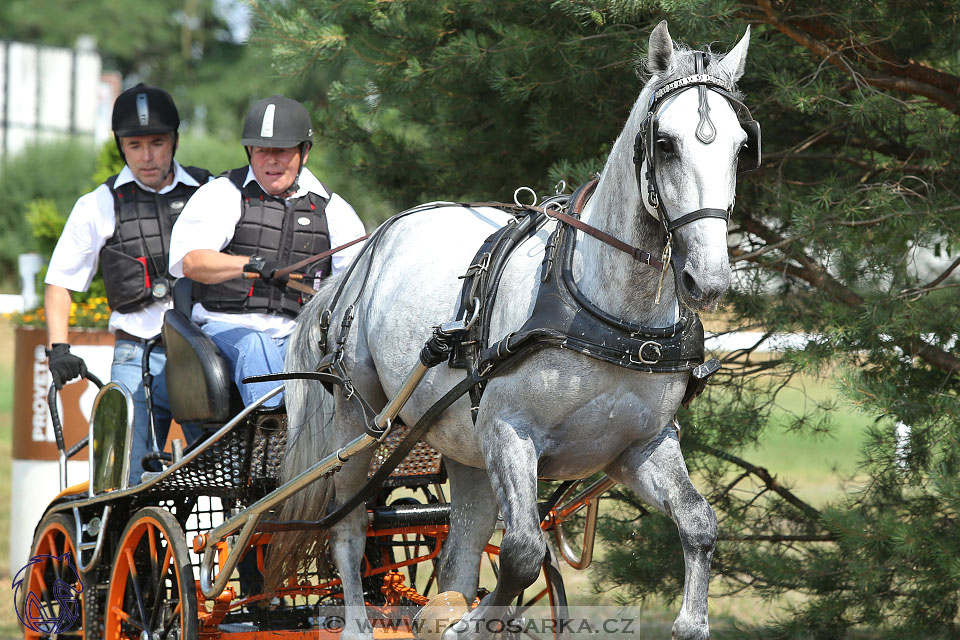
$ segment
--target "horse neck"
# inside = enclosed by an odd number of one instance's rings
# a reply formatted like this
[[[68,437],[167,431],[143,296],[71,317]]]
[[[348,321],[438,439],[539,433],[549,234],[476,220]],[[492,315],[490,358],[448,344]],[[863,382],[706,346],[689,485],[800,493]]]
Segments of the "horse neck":
[[[582,293],[597,306],[611,315],[645,326],[657,327],[668,326],[676,322],[676,297],[672,269],[664,276],[660,304],[655,303],[660,270],[640,262],[628,255],[578,231],[573,270],[574,277]],[[662,229],[659,222],[645,210],[633,163],[634,139],[646,110],[648,92],[644,91],[633,108],[627,124],[614,144],[595,192],[583,210],[581,217],[587,223],[659,259],[663,248]]]

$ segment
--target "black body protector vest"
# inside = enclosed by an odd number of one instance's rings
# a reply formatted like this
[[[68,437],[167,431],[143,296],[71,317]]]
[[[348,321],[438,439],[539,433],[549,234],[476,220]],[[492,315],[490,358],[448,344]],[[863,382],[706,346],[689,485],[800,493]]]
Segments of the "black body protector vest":
[[[260,255],[269,260],[277,260],[284,264],[291,264],[328,250],[331,246],[325,209],[329,200],[311,192],[300,198],[282,199],[266,194],[255,180],[243,185],[248,169],[244,167],[227,172],[226,176],[242,193],[242,211],[232,239],[224,249],[224,253],[247,256]],[[232,313],[271,313],[295,317],[303,304],[302,295],[297,291],[269,286],[258,280],[232,279],[216,285],[193,284],[198,301],[208,310]],[[313,286],[315,281],[330,275],[333,260],[328,257],[309,266],[305,272],[304,283]]]
[[[99,257],[109,306],[114,310],[124,313],[136,312],[154,302],[168,298],[172,289],[168,283],[169,241],[172,227],[187,201],[199,187],[179,183],[169,192],[160,194],[144,190],[134,181],[115,187],[117,174],[104,181],[114,198],[116,221],[115,231],[102,248]],[[183,167],[201,185],[209,180],[210,172],[196,167]]]

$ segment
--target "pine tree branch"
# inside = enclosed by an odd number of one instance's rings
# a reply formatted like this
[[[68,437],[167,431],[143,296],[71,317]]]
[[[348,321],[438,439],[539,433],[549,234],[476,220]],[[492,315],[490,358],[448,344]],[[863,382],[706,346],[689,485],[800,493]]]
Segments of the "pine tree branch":
[[[960,258],[957,258],[951,265],[944,270],[941,274],[921,288],[921,292],[932,289],[936,287],[941,283],[955,270],[960,266]]]
[[[778,270],[805,281],[814,287],[829,294],[842,303],[852,309],[862,309],[864,305],[863,298],[839,282],[806,255],[790,255],[797,263],[788,264]],[[940,349],[933,347],[918,338],[905,338],[900,346],[909,354],[920,358],[951,375],[960,372],[960,358]],[[742,229],[759,237],[770,244],[778,244],[784,241],[783,237],[751,218],[745,216],[740,219],[740,225]],[[763,265],[753,258],[752,262]]]
[[[796,507],[814,522],[819,522],[820,514],[818,510],[801,499],[789,490],[779,484],[774,476],[765,468],[754,465],[734,455],[707,445],[698,445],[698,448],[710,454],[739,466],[762,481],[767,488],[781,497],[790,504]]]
[[[826,270],[821,268],[811,259],[805,255],[793,253],[790,257],[798,263],[785,266],[786,272],[807,282],[819,290],[827,292],[846,305],[852,308],[859,308],[863,306],[864,302],[863,298],[834,279]],[[779,245],[784,242],[785,238],[748,216],[740,218],[740,225],[742,229],[759,237],[770,245]]]
[[[892,53],[882,47],[850,42],[851,38],[838,33],[823,22],[808,18],[803,20],[793,19],[777,11],[770,0],[756,0],[755,4],[746,4],[747,9],[759,10],[760,14],[751,17],[771,26],[820,57],[854,77],[857,82],[862,81],[873,87],[922,96],[954,113],[960,114],[960,78],[914,62],[903,63],[896,60]],[[857,72],[843,54],[844,50],[852,49],[861,63],[874,67],[870,72]],[[823,39],[836,41],[845,39],[849,44],[844,47],[831,47]]]
[[[748,253],[738,249],[732,248],[729,253],[734,258],[730,260],[731,265],[743,261],[754,261],[759,257],[765,254],[782,248],[800,239],[799,237],[785,238],[781,242],[765,245],[759,249]]]
[[[916,173],[940,173],[946,170],[944,166],[902,163],[897,165],[889,165],[885,166],[864,161],[849,155],[838,153],[798,153],[786,151],[784,152],[772,153],[764,155],[764,161],[785,160],[819,161],[824,160],[842,162],[873,172],[888,171],[908,171]]]

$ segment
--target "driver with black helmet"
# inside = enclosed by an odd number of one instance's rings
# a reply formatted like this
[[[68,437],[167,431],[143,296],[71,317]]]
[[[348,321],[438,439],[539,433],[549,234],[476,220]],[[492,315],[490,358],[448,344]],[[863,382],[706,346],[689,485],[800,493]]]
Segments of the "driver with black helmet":
[[[276,385],[272,383],[242,384],[243,378],[282,371],[287,340],[295,325],[295,318],[304,300],[300,291],[287,287],[288,277],[274,274],[280,269],[365,235],[364,227],[351,205],[319,181],[305,165],[312,144],[313,130],[309,114],[303,104],[278,94],[254,103],[244,122],[242,140],[250,165],[234,169],[199,189],[180,217],[171,236],[170,273],[195,280],[192,318],[215,342],[231,365],[234,379],[247,406]],[[360,243],[308,266],[303,282],[316,286],[321,279],[346,267],[361,247]],[[266,407],[277,406],[282,398],[276,396],[264,403]],[[245,272],[256,274],[259,279],[241,279]]]
[[[49,366],[53,384],[59,389],[68,381],[87,372],[84,360],[69,350],[68,327],[72,291],[86,291],[100,266],[110,308],[109,329],[116,337],[110,378],[126,387],[134,397],[134,437],[130,469],[130,485],[139,483],[143,470],[139,460],[154,447],[143,384],[142,360],[144,343],[160,333],[163,315],[172,306],[171,283],[167,270],[170,230],[191,195],[211,178],[208,170],[182,166],[173,159],[178,146],[179,114],[171,96],[162,89],[141,83],[121,93],[115,101],[111,120],[116,144],[125,165],[121,171],[76,201],[52,255],[47,273],[44,307],[47,321]],[[164,447],[171,420],[164,373],[165,355],[162,345],[152,351],[149,370],[153,377],[151,392],[157,446]],[[200,434],[192,426],[182,425],[189,442]]]

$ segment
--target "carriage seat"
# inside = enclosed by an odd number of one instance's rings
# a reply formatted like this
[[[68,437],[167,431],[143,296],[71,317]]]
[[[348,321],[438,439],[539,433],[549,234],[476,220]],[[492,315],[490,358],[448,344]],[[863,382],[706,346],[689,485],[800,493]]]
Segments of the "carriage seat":
[[[176,282],[174,293],[174,307],[165,314],[162,329],[163,340],[167,361],[165,372],[169,402],[174,419],[181,423],[225,423],[242,410],[243,404],[238,391],[232,381],[230,365],[212,340],[190,318],[192,280],[181,279]]]

